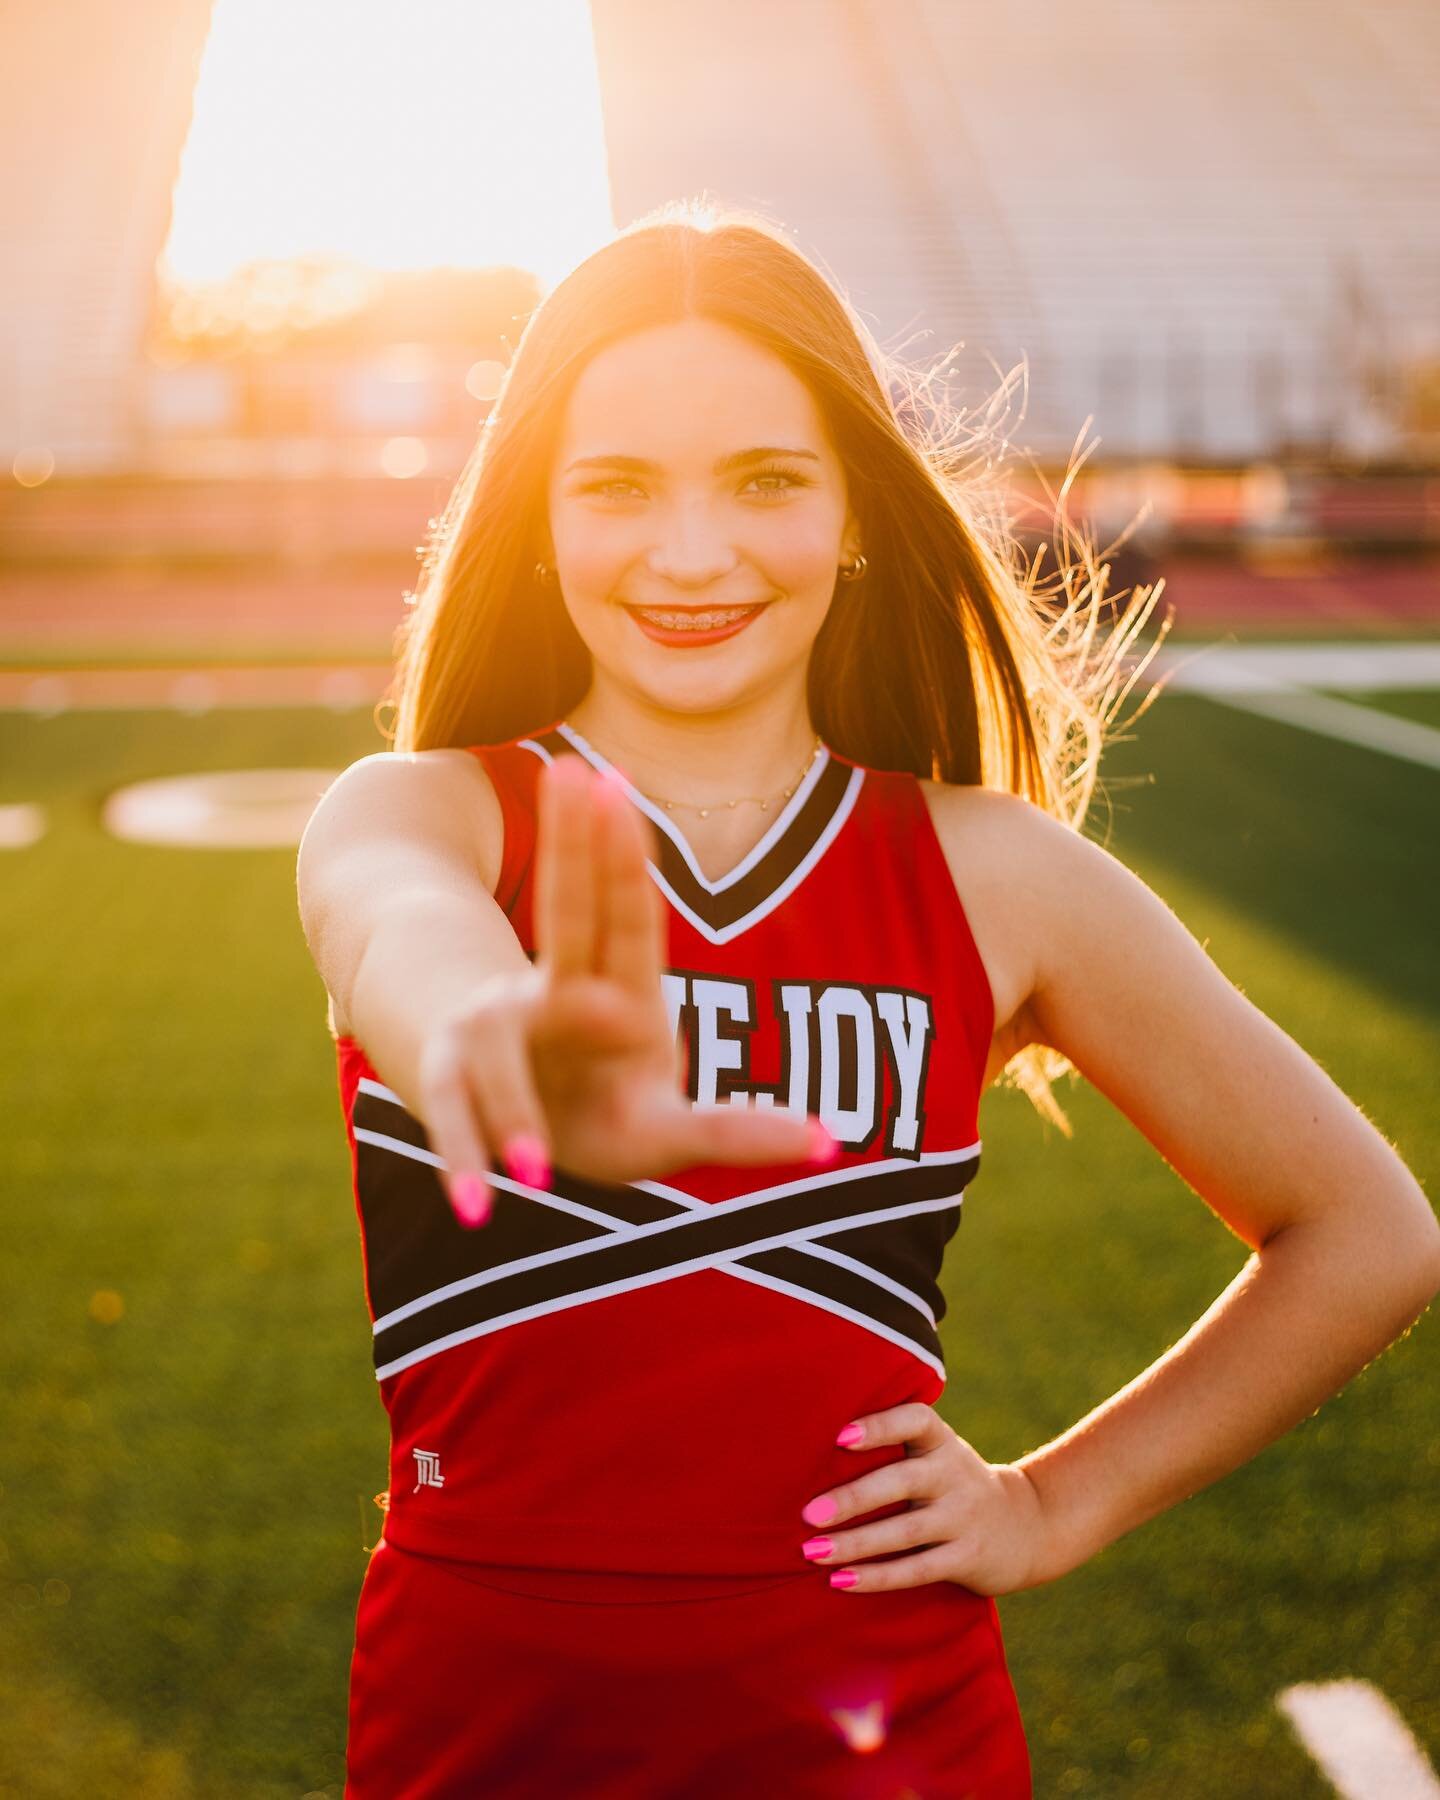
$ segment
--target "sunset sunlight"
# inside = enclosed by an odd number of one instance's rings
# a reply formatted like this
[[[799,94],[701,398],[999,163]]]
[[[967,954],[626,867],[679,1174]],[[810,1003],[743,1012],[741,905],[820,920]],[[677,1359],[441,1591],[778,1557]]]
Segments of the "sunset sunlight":
[[[195,92],[193,121],[181,162],[161,274],[178,285],[217,282],[248,262],[321,253],[382,270],[512,264],[533,272],[544,289],[611,233],[612,225],[589,9],[583,0],[535,0],[522,7],[454,4],[452,0],[420,0],[402,9],[373,0],[314,0],[300,8],[275,0],[217,0]]]
[[[0,1797],[172,1800],[1224,1800],[1440,1800],[1440,1506],[1439,973],[1433,907],[1440,857],[1440,2],[1147,7],[1130,0],[0,0],[0,786],[0,1191],[13,1195],[0,1425]]]

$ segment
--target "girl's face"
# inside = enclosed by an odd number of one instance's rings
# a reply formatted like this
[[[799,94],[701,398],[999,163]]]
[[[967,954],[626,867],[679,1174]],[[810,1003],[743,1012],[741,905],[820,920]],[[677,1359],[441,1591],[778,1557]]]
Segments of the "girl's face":
[[[809,651],[831,604],[839,568],[861,548],[841,466],[813,397],[783,361],[736,331],[711,321],[689,320],[637,332],[597,353],[578,378],[568,404],[548,485],[551,554],[566,609],[594,659],[596,683],[611,682],[650,709],[694,714],[742,705],[792,681],[802,688]],[[746,609],[738,630],[726,631],[738,609]],[[705,629],[679,629],[697,618]]]

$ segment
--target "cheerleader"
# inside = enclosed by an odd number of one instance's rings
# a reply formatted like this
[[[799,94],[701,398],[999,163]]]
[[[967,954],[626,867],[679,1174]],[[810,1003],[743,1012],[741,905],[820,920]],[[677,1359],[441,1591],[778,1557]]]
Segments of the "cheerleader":
[[[1440,1284],[1440,1230],[1410,1172],[1314,1062],[1234,988],[1156,894],[1080,830],[1132,642],[1157,592],[1140,590],[1097,632],[1104,580],[1086,545],[1051,593],[986,514],[977,476],[930,403],[895,406],[887,362],[819,271],[764,219],[669,210],[629,228],[572,272],[538,307],[435,536],[400,645],[393,749],[359,760],[329,789],[308,825],[298,862],[301,919],[330,1003],[378,1381],[391,1429],[388,1512],[360,1591],[351,1671],[347,1795],[357,1800],[786,1796],[1014,1800],[1032,1793],[1028,1754],[995,1599],[1061,1577],[1121,1535],[1234,1468],[1305,1417],[1418,1315]],[[1146,1373],[1057,1440],[994,1465],[962,1436],[963,1394],[946,1403],[940,1268],[981,1161],[980,1099],[1002,1074],[1063,1124],[1049,1084],[1068,1066],[1084,1072],[1255,1252],[1207,1315]]]

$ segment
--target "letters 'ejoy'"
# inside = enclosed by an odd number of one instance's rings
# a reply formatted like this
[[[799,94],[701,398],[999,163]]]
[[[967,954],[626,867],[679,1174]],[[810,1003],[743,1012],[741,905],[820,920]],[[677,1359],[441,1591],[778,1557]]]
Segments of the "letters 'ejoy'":
[[[780,1026],[780,1073],[775,1083],[755,1082],[751,1076],[752,1038],[768,1023],[758,1016],[757,982],[680,970],[664,972],[662,982],[673,1031],[688,1049],[689,1093],[697,1103],[782,1107],[798,1113],[814,1112],[848,1149],[868,1148],[884,1124],[886,1154],[915,1154],[921,1141],[925,1080],[934,1033],[931,997],[914,991],[846,982],[771,981],[769,1000],[771,1016]],[[890,1105],[881,1119],[888,1064]]]

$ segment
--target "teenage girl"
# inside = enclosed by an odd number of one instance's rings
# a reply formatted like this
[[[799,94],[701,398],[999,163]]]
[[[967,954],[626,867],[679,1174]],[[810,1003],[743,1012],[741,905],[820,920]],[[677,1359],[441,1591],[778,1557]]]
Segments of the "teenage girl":
[[[764,220],[668,210],[625,231],[561,282],[529,321],[477,452],[439,526],[402,648],[395,750],[356,762],[323,797],[300,846],[301,919],[331,1002],[381,1395],[392,1427],[388,1514],[361,1589],[351,1674],[348,1797],[785,1796],[1019,1800],[1032,1784],[994,1598],[1061,1577],[1119,1536],[1242,1463],[1310,1413],[1414,1319],[1440,1286],[1440,1228],[1404,1164],[1314,1062],[1227,981],[1167,906],[1080,829],[1124,649],[1149,609],[1138,597],[1096,638],[1103,572],[1058,604],[992,533],[949,445],[901,424],[862,326],[814,267]],[[1060,1120],[1048,1081],[1069,1065],[1086,1073],[1256,1253],[1200,1323],[1150,1370],[1060,1438],[1011,1464],[990,1464],[942,1417],[941,1260],[980,1162],[979,1100],[1003,1070]]]

